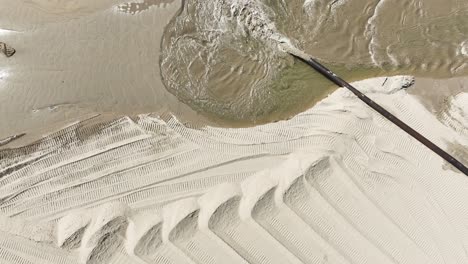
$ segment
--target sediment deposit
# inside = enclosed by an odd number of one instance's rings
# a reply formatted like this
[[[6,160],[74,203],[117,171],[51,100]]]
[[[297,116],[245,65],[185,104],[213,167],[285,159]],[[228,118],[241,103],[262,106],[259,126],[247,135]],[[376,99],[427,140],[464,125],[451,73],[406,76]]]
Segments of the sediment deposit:
[[[29,147],[1,150],[0,155],[0,211],[3,215],[0,233],[0,263],[229,263],[420,263],[463,263],[467,261],[468,232],[465,207],[468,200],[468,180],[464,175],[449,167],[437,156],[366,106],[345,89],[339,89],[314,107],[288,120],[249,128],[230,129],[210,127],[189,128],[174,117],[160,117],[150,114],[132,118],[125,117],[99,125],[85,121],[58,131]],[[353,83],[362,91],[443,148],[457,145],[463,149],[467,148],[466,125],[465,92],[455,96],[443,116],[435,116],[403,88],[413,81],[412,77],[399,76],[388,78],[377,78]]]

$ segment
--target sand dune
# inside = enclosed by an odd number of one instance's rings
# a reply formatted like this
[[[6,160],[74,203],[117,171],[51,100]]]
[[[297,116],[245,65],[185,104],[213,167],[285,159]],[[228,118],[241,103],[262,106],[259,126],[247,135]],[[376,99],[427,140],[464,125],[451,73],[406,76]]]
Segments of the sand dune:
[[[208,127],[196,129],[185,126],[174,117],[161,118],[153,114],[141,115],[133,119],[126,117],[104,123],[98,123],[87,120],[58,131],[29,147],[0,150],[0,212],[4,215],[0,227],[0,263],[463,263],[467,261],[468,233],[465,205],[468,198],[468,181],[461,173],[451,169],[436,155],[369,109],[344,89],[339,89],[314,107],[288,120],[249,128],[232,129]],[[403,88],[413,81],[410,77],[398,76],[389,78],[377,78],[354,83],[364,92],[445,149],[453,145],[466,146],[466,93],[461,93],[453,98],[444,115],[437,118]]]

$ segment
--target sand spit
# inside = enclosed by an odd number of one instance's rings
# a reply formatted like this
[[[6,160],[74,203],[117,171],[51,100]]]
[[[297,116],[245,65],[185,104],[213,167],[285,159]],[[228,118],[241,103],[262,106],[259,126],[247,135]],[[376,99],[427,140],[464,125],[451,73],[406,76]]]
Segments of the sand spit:
[[[0,212],[4,215],[0,231],[0,263],[13,263],[251,263],[467,263],[468,232],[466,218],[466,208],[468,181],[461,173],[447,168],[440,158],[365,106],[346,89],[339,89],[316,106],[288,120],[250,128],[231,129],[211,127],[189,128],[173,117],[163,119],[151,114],[141,115],[134,119],[126,117],[104,123],[82,122],[59,131],[29,147],[0,150]],[[409,76],[362,80],[354,85],[443,148],[467,148],[466,121],[466,93],[461,93],[453,98],[443,118],[434,115],[404,88],[413,81]]]

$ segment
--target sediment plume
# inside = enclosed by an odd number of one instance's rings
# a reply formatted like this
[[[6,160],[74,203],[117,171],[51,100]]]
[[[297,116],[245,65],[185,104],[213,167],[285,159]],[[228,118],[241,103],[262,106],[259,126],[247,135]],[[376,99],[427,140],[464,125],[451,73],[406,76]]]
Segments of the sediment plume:
[[[294,263],[422,263],[467,263],[468,225],[466,220],[467,180],[462,174],[447,167],[444,161],[364,105],[350,91],[340,88],[311,108],[286,120],[246,128],[190,127],[175,116],[162,117],[154,113],[103,121],[85,120],[57,130],[27,147],[0,149],[0,263],[49,264],[164,263],[168,264],[267,263],[277,264]],[[283,35],[275,24],[274,13],[260,1],[218,1],[184,1],[184,7],[167,30],[164,44],[167,49],[162,59],[163,74],[173,89],[179,89],[182,100],[199,102],[213,111],[261,115],[260,111],[272,111],[287,99],[281,91],[270,97],[269,81],[292,60],[288,53],[304,58],[309,56],[299,48],[301,43]],[[399,116],[444,149],[455,148],[467,150],[467,95],[462,92],[451,98],[439,116],[435,116],[407,91],[415,80],[410,75],[368,79],[354,83],[358,89]],[[124,4],[105,13],[117,12],[126,19],[119,28],[136,18],[155,23],[152,12],[143,17],[131,16],[170,1],[146,1],[135,4]],[[78,1],[70,8],[54,8],[53,2],[33,1],[46,4],[55,14],[66,13],[78,24],[96,25],[69,12],[84,5]],[[251,84],[249,92],[238,91],[212,101],[211,94],[226,95],[218,87],[229,89]],[[260,108],[258,98],[272,99],[271,109]],[[320,8],[322,1],[307,1],[307,9]],[[227,59],[234,59],[232,68],[219,69]],[[101,52],[108,52],[109,58],[115,57],[114,50],[104,45]],[[55,22],[62,17],[55,16],[49,27],[60,29]],[[332,11],[347,5],[334,1]],[[109,14],[104,20],[121,22]],[[196,82],[178,83],[179,78]],[[464,41],[459,54],[466,53]],[[373,53],[380,46],[373,42]],[[253,99],[243,103],[244,95]],[[210,79],[211,74],[223,77]],[[241,79],[249,74],[255,78]],[[199,87],[210,87],[208,92]],[[240,99],[233,102],[225,98]]]
[[[286,54],[278,50],[278,41],[286,39],[276,27],[273,19],[275,15],[269,7],[260,1],[235,0],[237,1],[218,0],[206,2],[185,1],[181,11],[167,27],[163,40],[163,53],[161,62],[162,76],[168,90],[194,109],[207,113],[211,116],[222,117],[227,120],[248,120],[252,121],[262,118],[284,106],[284,98],[288,97],[289,91],[271,88],[272,82],[279,77],[281,71],[293,64],[293,59]]]

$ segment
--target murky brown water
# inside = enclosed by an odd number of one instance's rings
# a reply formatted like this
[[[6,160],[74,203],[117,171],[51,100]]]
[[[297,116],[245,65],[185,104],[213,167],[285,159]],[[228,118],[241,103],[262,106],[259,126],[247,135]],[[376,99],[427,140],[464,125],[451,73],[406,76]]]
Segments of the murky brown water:
[[[71,122],[97,114],[124,115],[151,112],[163,113],[172,112],[184,120],[206,124],[205,116],[211,117],[217,124],[228,126],[244,126],[287,118],[311,106],[334,89],[330,83],[303,64],[278,50],[277,44],[267,40],[282,35],[307,52],[315,56],[346,79],[351,81],[378,75],[415,74],[420,76],[445,77],[468,75],[468,2],[459,0],[441,1],[429,0],[423,1],[311,0],[220,0],[204,1],[186,0],[181,13],[174,18],[182,4],[181,0],[22,0],[16,1],[0,0],[0,40],[18,50],[13,57],[0,56],[0,138],[23,133],[40,135]]]
[[[272,23],[277,31],[290,39],[295,45],[323,61],[341,76],[351,81],[368,77],[382,75],[408,74],[441,78],[468,75],[468,2],[460,0],[441,1],[437,0],[412,1],[392,0],[371,1],[365,0],[293,0],[287,1],[265,0],[254,1],[230,0],[199,1],[187,0],[183,10],[168,27],[163,42],[162,74],[167,88],[180,99],[195,109],[216,118],[241,123],[255,123],[284,118],[303,110],[330,92],[333,87],[326,80],[301,63],[278,51],[277,47],[266,41],[255,31],[255,27],[265,27],[254,18],[262,18],[267,24]],[[235,7],[240,5],[253,14],[252,18],[239,17]]]

